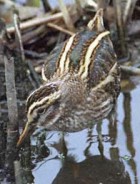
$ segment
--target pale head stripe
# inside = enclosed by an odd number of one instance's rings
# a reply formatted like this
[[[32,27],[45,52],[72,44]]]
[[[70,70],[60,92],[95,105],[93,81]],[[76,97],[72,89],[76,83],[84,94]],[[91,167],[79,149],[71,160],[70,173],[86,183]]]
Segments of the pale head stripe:
[[[98,45],[101,39],[107,35],[111,33],[109,31],[105,31],[105,32],[100,33],[97,37],[89,46],[86,53],[84,63],[80,68],[78,73],[81,77],[83,79],[87,77],[88,73],[88,69],[91,62],[91,57],[94,50]]]
[[[69,68],[70,58],[68,57],[65,63],[65,71],[69,71]]]
[[[74,35],[70,37],[66,44],[63,52],[59,62],[60,73],[64,72],[65,67],[64,67],[66,63],[64,62],[69,62],[69,60],[67,60],[67,56],[69,51],[72,46],[74,39],[76,35]]]
[[[31,93],[28,97],[26,101],[27,105],[28,103],[29,102],[31,97],[38,91],[42,89],[40,88],[44,88],[50,85],[51,84],[51,87],[53,87],[53,84],[55,85],[55,83],[52,83],[54,84],[50,83],[46,83],[46,84],[41,86],[36,90]],[[35,103],[36,103],[36,102],[35,101]]]
[[[52,102],[60,97],[60,92],[58,91],[56,92],[55,92],[51,94],[48,96],[47,96],[41,100],[33,103],[30,107],[28,111],[28,116],[29,118],[30,114],[35,107],[41,105],[42,103],[43,105],[46,100],[48,106],[49,105],[52,103]]]

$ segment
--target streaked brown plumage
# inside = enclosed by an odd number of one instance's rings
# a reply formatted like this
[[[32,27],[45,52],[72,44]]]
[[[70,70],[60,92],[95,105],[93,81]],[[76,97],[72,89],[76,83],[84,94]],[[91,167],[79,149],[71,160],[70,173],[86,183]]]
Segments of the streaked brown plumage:
[[[50,130],[59,130],[69,132],[79,131],[105,118],[110,114],[114,107],[120,90],[120,73],[113,47],[109,37],[109,32],[104,29],[102,18],[102,10],[99,10],[95,16],[94,19],[89,22],[87,30],[78,33],[69,38],[66,42],[55,49],[51,54],[52,58],[45,63],[42,74],[43,78],[46,82],[29,96],[27,100],[27,115],[28,121],[22,134],[17,144],[19,146],[27,136],[33,132],[36,126],[43,126]]]

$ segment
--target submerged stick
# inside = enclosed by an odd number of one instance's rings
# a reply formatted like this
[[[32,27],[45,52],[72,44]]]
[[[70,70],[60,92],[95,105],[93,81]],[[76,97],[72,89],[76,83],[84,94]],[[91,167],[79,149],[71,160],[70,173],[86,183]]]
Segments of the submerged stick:
[[[122,72],[127,74],[130,75],[140,75],[140,68],[138,68],[130,66],[125,66],[121,65],[120,67]]]

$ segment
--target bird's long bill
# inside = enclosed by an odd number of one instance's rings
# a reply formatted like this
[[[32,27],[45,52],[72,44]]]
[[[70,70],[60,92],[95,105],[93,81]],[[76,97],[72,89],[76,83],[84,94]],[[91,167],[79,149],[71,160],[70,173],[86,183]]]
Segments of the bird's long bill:
[[[25,127],[21,135],[20,135],[19,139],[17,143],[17,147],[21,146],[21,145],[24,141],[30,134],[30,126],[29,122],[27,122]]]

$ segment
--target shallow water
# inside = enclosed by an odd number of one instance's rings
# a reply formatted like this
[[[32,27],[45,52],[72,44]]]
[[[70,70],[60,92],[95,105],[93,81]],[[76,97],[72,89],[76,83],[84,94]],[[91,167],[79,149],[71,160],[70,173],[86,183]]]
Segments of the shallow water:
[[[138,85],[132,89],[128,87],[121,93],[118,99],[116,119],[116,122],[113,124],[107,120],[103,121],[101,126],[99,125],[94,126],[92,129],[86,129],[82,131],[75,133],[69,133],[63,134],[60,132],[46,132],[45,135],[46,137],[45,144],[48,149],[45,149],[46,155],[41,157],[41,159],[33,159],[34,167],[32,171],[33,178],[35,184],[54,184],[73,183],[78,184],[103,183],[107,184],[111,183],[122,184],[130,184],[128,183],[136,184],[140,183],[140,115],[140,85]],[[98,147],[98,136],[97,130],[101,129],[103,142],[104,154],[104,158],[102,158],[101,154]],[[36,138],[34,135],[32,138],[32,145],[36,145]],[[135,81],[139,81],[138,77],[134,80]],[[67,156],[64,155],[67,151]]]
[[[104,120],[102,124],[98,124],[91,128],[75,133],[67,133],[39,130],[34,133],[31,137],[31,153],[27,146],[21,149],[19,155],[22,168],[20,168],[23,182],[22,184],[26,183],[45,184],[100,184],[139,184],[140,182],[140,111],[140,77],[131,77],[131,79],[122,82],[122,91],[119,96],[117,105],[115,123],[109,122],[109,120]],[[103,150],[99,148],[98,133],[101,130]],[[0,181],[1,184],[7,184],[7,178],[5,178],[5,182],[2,178]],[[2,170],[0,170],[0,177],[1,179]],[[2,164],[2,160],[0,160],[0,164]]]

